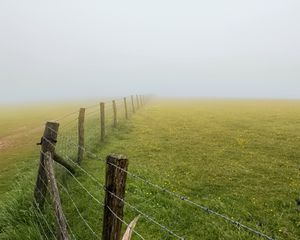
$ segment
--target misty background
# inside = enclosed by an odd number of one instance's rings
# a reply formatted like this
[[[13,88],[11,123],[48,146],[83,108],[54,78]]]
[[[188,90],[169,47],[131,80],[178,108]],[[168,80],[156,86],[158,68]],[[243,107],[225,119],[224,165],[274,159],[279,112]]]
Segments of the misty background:
[[[300,98],[300,0],[253,0],[249,1],[231,0],[192,1],[158,0],[147,1],[139,0],[117,1],[83,0],[48,1],[28,0],[9,0],[0,2],[0,103],[18,102],[79,99],[147,93],[169,96],[191,97]]]

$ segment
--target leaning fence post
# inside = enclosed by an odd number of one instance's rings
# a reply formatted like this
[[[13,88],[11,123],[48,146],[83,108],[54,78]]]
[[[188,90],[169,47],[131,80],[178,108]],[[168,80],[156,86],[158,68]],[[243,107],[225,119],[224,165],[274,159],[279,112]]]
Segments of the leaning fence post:
[[[134,100],[134,96],[132,94],[131,99],[132,105],[132,109],[133,113],[135,113],[135,109]]]
[[[46,195],[47,191],[47,175],[45,169],[45,158],[44,153],[49,152],[53,155],[55,150],[55,145],[57,141],[57,137],[59,125],[59,123],[55,122],[47,122],[45,126],[45,128],[41,142],[37,145],[41,145],[40,161],[37,178],[34,193],[34,200],[38,208],[43,209]]]
[[[125,116],[126,121],[128,119],[128,115],[127,102],[126,97],[124,97],[123,101],[124,99],[124,104]]]
[[[102,102],[100,104],[100,130],[101,128],[100,132],[101,130],[100,135],[100,140],[103,141],[104,141],[105,135],[105,104],[106,103]]]
[[[104,216],[103,221],[102,240],[120,240],[122,223],[119,219],[123,220],[123,213],[125,192],[125,188],[127,175],[128,163],[128,159],[124,156],[113,154],[106,157],[106,168],[105,195]]]
[[[112,101],[113,111],[113,127],[117,127],[117,112],[116,101],[114,100]]]
[[[45,168],[48,181],[50,189],[49,190],[52,198],[53,206],[57,223],[57,239],[62,240],[68,240],[69,238],[67,229],[66,220],[62,209],[61,202],[57,185],[54,172],[52,155],[50,152],[46,152],[45,155]]]
[[[137,108],[138,110],[140,106],[139,102],[139,98],[138,95],[136,95]]]
[[[80,108],[78,120],[78,155],[77,160],[78,164],[80,164],[83,158],[84,150],[84,130],[85,112],[85,108]]]

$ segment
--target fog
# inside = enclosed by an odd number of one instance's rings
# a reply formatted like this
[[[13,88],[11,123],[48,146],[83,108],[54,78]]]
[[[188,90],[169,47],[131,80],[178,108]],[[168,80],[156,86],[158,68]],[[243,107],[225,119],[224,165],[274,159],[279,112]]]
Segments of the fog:
[[[66,0],[62,1],[9,0],[0,2],[0,103],[32,101],[83,99],[134,94],[155,94],[163,96],[194,97],[267,98],[300,98],[300,0],[258,0],[244,1],[238,0],[184,1],[167,0],[91,1]]]

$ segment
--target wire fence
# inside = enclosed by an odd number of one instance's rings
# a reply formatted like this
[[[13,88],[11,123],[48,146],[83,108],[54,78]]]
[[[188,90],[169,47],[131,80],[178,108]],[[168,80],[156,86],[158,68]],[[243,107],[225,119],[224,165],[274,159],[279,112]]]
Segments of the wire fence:
[[[105,187],[105,184],[100,182],[100,179],[104,179],[104,169],[109,165],[125,173],[130,177],[132,181],[136,181],[156,190],[158,194],[166,194],[168,201],[178,201],[221,219],[234,226],[239,231],[245,231],[258,237],[263,239],[274,240],[274,238],[258,230],[217,211],[212,208],[193,200],[189,197],[175,192],[152,181],[140,175],[120,167],[112,163],[107,162],[104,157],[96,154],[94,150],[95,142],[98,142],[101,137],[101,116],[99,104],[87,106],[85,114],[86,143],[84,147],[78,143],[78,118],[73,118],[78,112],[67,114],[60,119],[71,119],[62,124],[59,131],[48,127],[48,130],[57,135],[57,143],[52,143],[47,137],[42,139],[55,148],[55,152],[61,156],[65,161],[76,169],[76,173],[73,173],[68,167],[59,164],[55,164],[56,178],[61,193],[62,203],[66,217],[68,230],[70,234],[70,239],[80,239],[80,236],[86,236],[86,239],[99,239],[101,235],[101,212],[104,207],[108,208],[115,218],[123,224],[128,227],[129,223],[107,206],[106,207],[102,200],[106,194],[121,201],[131,213],[130,217],[124,217],[129,220],[134,215],[139,215],[143,218],[150,230],[155,229],[162,233],[155,239],[188,239],[190,237],[169,225],[170,221],[155,217],[156,214],[146,212],[135,203],[120,197]],[[118,123],[122,122],[142,105],[142,100],[137,105],[138,96],[127,98],[127,114],[125,108],[125,102],[124,98],[115,100],[116,106]],[[41,217],[43,223],[37,222],[38,228],[40,229],[41,239],[57,239],[55,232],[55,224],[53,224],[53,215],[50,223],[46,214],[39,209],[35,202],[36,207],[34,213],[39,220]],[[93,159],[103,164],[99,171],[99,176],[94,176],[92,172],[88,169],[88,165],[81,166],[76,160],[78,149],[82,150],[86,159]],[[113,120],[116,116],[112,100],[105,102],[105,133],[107,137],[114,129]],[[140,239],[154,239],[144,237],[139,231],[134,229],[133,231],[135,236]],[[51,203],[46,198],[47,209],[51,209]],[[41,151],[41,155],[45,156],[45,152]],[[67,220],[72,218],[72,223]],[[151,201],[151,199],[145,199],[145,201]],[[49,171],[47,170],[43,165],[45,171]],[[74,215],[77,216],[74,221]]]

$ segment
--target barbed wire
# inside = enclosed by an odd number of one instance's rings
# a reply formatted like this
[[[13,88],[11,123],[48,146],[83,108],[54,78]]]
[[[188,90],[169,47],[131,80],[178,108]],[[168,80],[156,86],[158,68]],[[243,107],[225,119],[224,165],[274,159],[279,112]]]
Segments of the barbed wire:
[[[55,240],[56,239],[57,239],[55,235],[51,229],[48,222],[43,214],[40,209],[38,205],[38,204],[34,198],[34,201],[33,201],[35,205],[35,208],[38,209],[39,212],[42,217],[42,218],[46,224],[46,225],[48,229],[51,233]]]
[[[69,160],[78,167],[86,174],[95,182],[102,187],[111,194],[118,199],[123,202],[131,208],[133,209],[142,215],[149,220],[158,225],[172,235],[180,239],[184,239],[184,238],[179,236],[171,230],[169,229],[165,226],[159,223],[148,215],[144,213],[138,209],[134,206],[130,204],[123,199],[120,198],[113,193],[107,190],[104,185],[100,184],[93,175],[89,173],[76,163],[68,156],[66,156],[68,160]],[[206,207],[200,206],[202,205],[197,204],[197,206],[200,207],[206,211],[210,213],[215,214],[219,216],[225,216],[223,215],[218,213]],[[123,169],[118,166],[111,163],[107,163],[119,169],[120,170],[132,175],[133,177],[133,174]],[[252,229],[236,221],[231,220],[233,219],[227,218],[229,219],[237,225],[241,227],[247,227],[248,230]],[[185,200],[190,203],[196,204],[185,197],[179,195],[181,200]],[[158,187],[162,190],[170,193],[174,195],[174,193],[157,185],[155,186]],[[93,156],[97,156],[94,153]],[[150,183],[148,180],[144,180],[146,181]],[[78,144],[77,147],[79,147]],[[137,177],[137,175],[134,176]],[[101,160],[103,159],[98,159]]]
[[[80,112],[77,110],[72,112],[71,112],[64,115],[60,117],[54,119],[54,121],[58,122],[59,121],[71,116],[75,114],[78,114]]]
[[[71,233],[71,234],[75,240],[76,240],[75,234],[74,233],[67,219],[68,218],[65,218],[66,222],[67,225]],[[43,164],[41,164],[41,165],[46,172],[49,173],[48,169],[44,167],[46,166]],[[40,181],[41,180],[45,186],[47,186],[47,182],[46,184],[45,182],[41,177]],[[51,205],[45,196],[45,200],[48,205],[51,206]],[[36,188],[39,192],[39,193],[43,194],[42,193],[38,188]],[[59,182],[57,178],[54,179],[58,182]],[[51,192],[50,191],[50,195],[53,197]]]
[[[210,214],[217,216],[234,225],[258,236],[270,240],[274,240],[273,238],[261,232],[241,223],[241,222],[234,220],[231,218],[214,210],[213,210],[208,207],[195,202],[191,200],[186,196],[173,192],[148,180],[140,176],[130,172],[115,165],[111,163],[107,163],[125,172],[129,175],[157,189],[181,200],[202,210]],[[98,159],[103,161],[102,156],[101,158],[94,154],[88,151],[87,149],[80,146],[75,143],[73,145],[84,150],[84,152],[88,153],[92,156]]]
[[[44,222],[45,222],[48,229],[51,233],[54,238],[57,239],[55,235],[51,229],[50,225],[45,217],[37,203],[35,197],[33,203],[36,205],[34,206],[33,207],[33,211],[37,217],[38,217],[38,216],[35,211],[36,210],[38,210],[40,214],[41,215]],[[41,190],[37,188],[38,192],[43,195],[44,194],[40,191]],[[49,203],[45,197],[45,200],[49,206]],[[48,240],[47,235],[44,231],[44,228],[43,231],[45,234],[45,235]],[[42,180],[44,185],[45,185],[45,182],[41,179]]]
[[[117,218],[117,219],[128,227],[129,227],[129,224],[127,223],[122,219],[108,206],[105,207]],[[143,240],[145,240],[145,238],[135,230],[133,228],[132,231]]]
[[[44,229],[44,228],[40,222],[41,221],[37,221],[38,226],[36,226],[36,227],[40,234],[40,239],[43,240],[43,236],[48,240],[48,237]],[[36,214],[35,206],[32,206],[32,211],[34,214],[37,220],[39,217],[37,213]],[[43,234],[41,234],[40,229],[42,230]]]
[[[85,117],[93,115],[97,113],[101,114],[100,113],[100,109],[97,109],[97,110],[90,112],[86,112]]]
[[[85,170],[79,165],[75,162],[68,156],[64,156],[74,164],[82,171],[87,175],[96,183],[106,191],[107,191],[115,197],[119,199],[120,201],[125,202],[123,203],[129,206],[129,207],[133,209],[137,212],[144,216],[144,217],[157,225],[158,225],[165,230],[176,237],[183,240],[184,238],[181,237],[176,234],[171,230],[169,229],[165,226],[161,224],[148,215],[144,213],[131,204],[130,204],[123,199],[120,198],[113,193],[107,190],[103,184],[99,183],[95,177],[91,174]]]
[[[99,107],[99,103],[91,105],[89,105],[83,108],[87,109],[96,108],[94,107]]]
[[[56,182],[60,185],[67,194],[76,210],[78,214],[85,224],[93,234],[95,236],[98,238],[98,236],[92,228],[87,222],[85,218],[83,217],[78,208],[75,202],[68,191],[58,179],[59,178],[56,178]],[[66,217],[65,219],[67,224],[72,234],[75,238],[76,240],[76,238],[73,233],[73,232],[69,226]],[[90,192],[81,184],[80,183],[81,188],[83,188],[85,190],[92,196]],[[44,165],[42,165],[43,169],[47,172],[49,173],[47,167],[46,169]],[[42,180],[44,179],[41,179],[45,186],[48,185]],[[40,151],[42,155],[46,156],[44,155],[46,154],[42,152],[42,151]],[[94,200],[97,200],[95,197],[94,196]],[[45,200],[49,203],[45,197]],[[98,201],[97,201],[97,203],[101,203]],[[60,224],[59,227],[61,227]],[[75,176],[74,177],[75,179]]]
[[[64,128],[65,126],[65,128],[70,125],[76,123],[77,123],[78,119],[78,117],[76,117],[76,118],[64,123],[60,123],[61,126],[62,124]]]
[[[79,111],[77,110],[65,114],[61,116],[56,117],[51,121],[53,121],[57,122],[72,116],[79,113]],[[31,129],[25,133],[23,134],[29,134],[34,132],[38,130],[42,130],[44,126],[44,124],[41,125],[36,127],[32,129]],[[106,104],[110,104],[110,105],[106,105],[106,107],[109,106],[108,107],[110,106],[112,110],[112,103],[113,97],[111,100],[107,100],[103,102]],[[90,105],[85,108],[88,109],[98,106],[99,106],[99,103],[91,105]],[[126,96],[126,98],[130,98],[132,96]],[[78,118],[71,120],[74,121],[78,119]],[[122,99],[120,98],[118,99],[116,99],[116,101]],[[0,138],[2,137],[6,137],[4,136],[0,136]],[[62,122],[63,126],[65,123]]]
[[[119,198],[118,196],[106,189],[104,185],[100,183],[99,182],[93,175],[89,173],[85,170],[79,165],[72,160],[69,156],[65,156],[82,171],[92,179],[92,180],[106,191],[108,192],[119,200],[133,209],[137,212],[142,215],[147,219],[159,226],[168,232],[172,235],[178,238],[183,240],[184,238],[179,236],[165,226],[161,224],[148,215],[144,213],[131,204],[130,204],[123,199]]]
[[[206,206],[196,203],[192,201],[186,196],[178,194],[158,185],[151,182],[152,181],[147,180],[140,176],[132,173],[112,163],[107,163],[115,167],[133,177],[140,180],[149,185],[158,189],[163,192],[165,192],[179,199],[197,207],[203,210],[208,213],[215,215],[222,218],[227,221],[235,225],[255,234],[266,239],[270,240],[274,240],[273,238],[265,234],[245,225],[223,214],[221,214],[213,210]]]
[[[15,166],[13,167],[17,168],[17,172],[25,172],[25,169],[29,168],[28,167],[28,166],[23,164],[22,166],[15,164]],[[35,204],[31,206],[30,212],[34,214],[36,218],[37,219],[41,217],[37,214],[37,208]],[[47,240],[48,238],[44,229],[43,224],[42,226],[41,222],[37,221],[37,223],[39,226],[41,228],[38,228],[38,226],[36,226],[37,229],[40,233],[40,235],[43,235],[41,234],[40,229],[41,229],[45,236]],[[51,231],[51,227],[50,229],[48,221],[44,218],[43,217],[45,216],[42,216],[44,222],[45,220],[48,229],[50,233]],[[33,161],[34,163],[38,163],[40,159],[39,158],[35,158]],[[38,188],[37,190],[41,193],[41,192]],[[39,213],[42,215],[42,213],[40,211]],[[41,236],[41,240],[43,240],[42,236]],[[28,175],[25,176],[28,177]],[[33,185],[32,187],[34,187]],[[38,210],[40,210],[39,208]]]
[[[56,179],[58,183],[61,187],[67,194],[72,203],[78,214],[84,223],[95,237],[97,238],[99,237],[88,223],[84,217],[83,217],[78,208],[75,202],[66,188],[67,187],[64,187],[61,183],[61,182]]]
[[[153,183],[150,181],[138,175],[132,173],[117,166],[117,165],[111,163],[107,163],[117,168],[122,171],[126,172],[129,175],[149,185],[158,189],[163,192],[165,192],[179,199],[197,207],[208,213],[215,215],[233,224],[257,235],[266,239],[270,240],[274,240],[273,238],[267,235],[248,226],[243,224],[238,221],[234,220],[231,218],[223,214],[221,214],[211,209],[206,206],[196,203],[192,201],[187,197],[173,192],[165,188]],[[86,150],[86,148],[82,148],[85,152],[89,153],[92,156],[97,158],[98,159],[103,161],[103,159],[97,156],[97,155]],[[77,147],[81,147],[79,145],[75,144],[73,144]]]
[[[177,193],[173,192],[146,179],[136,174],[130,172],[112,163],[107,163],[115,167],[133,177],[155,188],[159,189],[159,190],[188,203],[208,213],[219,217],[232,224],[256,235],[264,238],[270,240],[274,240],[273,238],[265,234],[246,225],[223,214],[217,212],[217,211],[213,210],[206,206],[202,205],[190,200],[187,196],[181,195]],[[103,158],[99,157],[95,154],[86,150],[87,149],[81,147],[75,143],[76,147],[82,148],[85,152],[98,159],[104,161]]]
[[[74,238],[75,240],[76,238],[71,227],[70,226],[66,218],[65,219],[65,220],[69,230],[70,230],[71,234]],[[43,164],[41,164],[41,165],[46,172],[49,173],[48,169],[44,167],[46,166]],[[47,199],[46,196],[44,199],[49,206],[51,206],[51,205]],[[41,177],[40,179],[43,183],[46,187],[47,186],[47,182],[46,184],[45,182]],[[39,193],[43,195],[43,194],[40,190],[39,188],[35,188],[39,191]],[[58,180],[56,177],[56,181],[58,182]],[[59,226],[62,231],[60,224]]]
[[[142,215],[147,219],[157,225],[161,228],[168,232],[170,234],[179,239],[184,240],[184,238],[178,235],[168,228],[162,224],[161,224],[154,219],[148,215],[144,213],[134,206],[130,204],[126,201],[118,196],[107,189],[105,187],[105,191],[106,191],[114,197],[121,201],[122,202],[126,205],[133,209],[137,212]]]
[[[71,171],[64,166],[63,165],[59,165],[62,167],[71,175],[80,186],[82,188],[86,191],[91,198],[99,204],[103,206],[103,207],[107,207],[109,206],[105,206],[105,204],[99,201],[91,192],[87,190],[83,184],[79,181]],[[141,239],[144,239],[141,234],[140,234],[135,230],[133,230],[134,233],[138,235]],[[114,214],[112,215],[117,216],[116,212],[115,214],[110,208],[110,211]],[[45,153],[41,151],[40,151],[42,155],[46,156],[45,155]],[[127,226],[129,225],[126,222],[122,221]],[[120,220],[119,216],[118,219]],[[89,176],[91,176],[90,174]],[[91,229],[92,231],[92,228]]]

